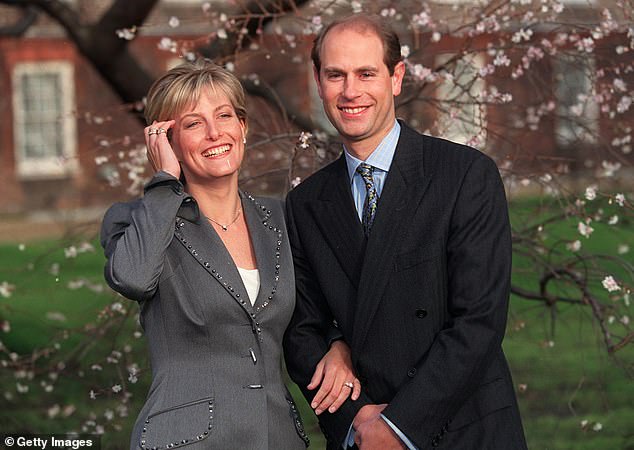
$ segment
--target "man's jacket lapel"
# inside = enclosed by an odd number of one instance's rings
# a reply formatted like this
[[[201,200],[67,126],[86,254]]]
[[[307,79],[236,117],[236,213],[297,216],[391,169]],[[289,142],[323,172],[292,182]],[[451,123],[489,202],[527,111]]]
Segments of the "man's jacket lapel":
[[[320,230],[344,271],[354,286],[358,288],[365,246],[365,239],[362,226],[357,214],[351,192],[350,183],[347,172],[345,158],[343,154],[330,168],[329,178],[325,184],[319,200],[310,206],[315,220]]]
[[[430,181],[431,171],[424,171],[424,150],[421,139],[402,123],[402,129],[392,164],[379,201],[373,226],[367,244],[360,277],[355,318],[351,346],[354,361],[358,351],[363,344],[388,282],[394,270],[394,262],[398,249],[399,237],[408,230]]]

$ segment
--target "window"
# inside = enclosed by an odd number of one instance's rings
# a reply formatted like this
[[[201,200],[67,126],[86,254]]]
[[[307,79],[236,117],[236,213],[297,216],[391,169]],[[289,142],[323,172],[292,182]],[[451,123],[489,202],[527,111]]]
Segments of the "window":
[[[578,143],[595,143],[598,130],[598,106],[592,95],[593,85],[591,77],[594,72],[594,65],[592,57],[585,54],[581,56],[563,55],[554,60],[555,93],[557,101],[556,139],[558,144],[565,147]]]
[[[440,113],[437,122],[438,135],[451,141],[483,148],[486,140],[486,107],[480,97],[485,88],[485,84],[478,71],[484,66],[484,58],[480,55],[466,55],[452,62],[453,54],[443,54],[436,57],[436,68],[446,64],[446,69],[440,72],[451,73],[450,77],[442,77],[436,93]]]
[[[18,176],[22,178],[55,178],[66,177],[77,169],[76,152],[76,123],[73,115],[74,97],[73,70],[72,65],[67,62],[18,63],[14,68],[13,77],[14,88],[13,93],[15,150]]]

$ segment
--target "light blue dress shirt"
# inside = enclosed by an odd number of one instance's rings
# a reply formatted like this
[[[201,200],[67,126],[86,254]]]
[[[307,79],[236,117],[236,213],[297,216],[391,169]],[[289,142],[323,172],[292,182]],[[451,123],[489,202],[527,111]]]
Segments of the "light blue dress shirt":
[[[379,144],[376,148],[365,161],[360,160],[350,154],[344,145],[344,153],[347,165],[349,177],[351,181],[351,190],[359,220],[361,220],[365,200],[367,193],[364,182],[360,174],[356,172],[357,167],[364,162],[374,167],[373,175],[373,179],[379,200],[394,156],[401,128],[396,120],[393,128]],[[387,423],[410,450],[419,450],[391,421],[381,414],[382,419]],[[354,430],[350,424],[349,434],[343,444],[343,448],[351,447],[354,443]]]
[[[365,199],[367,194],[364,182],[360,174],[356,172],[357,167],[364,162],[374,167],[373,178],[377,194],[380,198],[384,184],[392,162],[400,133],[400,125],[395,120],[395,124],[391,130],[365,161],[358,159],[350,154],[344,145],[344,153],[346,160],[348,170],[348,174],[351,181],[351,189],[359,219],[361,220]]]

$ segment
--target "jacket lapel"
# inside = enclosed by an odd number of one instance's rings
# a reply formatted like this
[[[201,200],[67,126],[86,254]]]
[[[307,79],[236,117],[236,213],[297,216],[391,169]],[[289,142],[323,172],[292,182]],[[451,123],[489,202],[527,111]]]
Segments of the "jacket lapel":
[[[351,192],[350,181],[347,172],[344,154],[329,167],[329,177],[324,184],[319,200],[310,205],[315,221],[344,271],[354,286],[358,288],[365,247],[365,238],[362,226],[357,214]]]
[[[245,195],[242,200],[243,208],[255,254],[260,277],[260,288],[254,306],[254,314],[258,313],[268,305],[270,298],[275,295],[279,278],[279,270],[281,254],[282,230],[276,223],[272,223],[270,217],[271,211],[261,205],[250,195]]]
[[[233,260],[220,237],[207,221],[199,218],[198,213],[184,221],[185,214],[181,214],[176,221],[175,237],[188,251],[191,256],[221,285],[240,307],[246,311],[250,316],[254,316],[275,289],[276,281],[275,266],[280,252],[276,250],[279,230],[276,225],[267,222],[271,212],[258,205],[254,198],[240,193],[244,212],[253,245],[260,276],[261,284],[255,306],[251,305],[247,292],[241,277]]]
[[[431,174],[429,170],[424,171],[425,156],[422,137],[402,123],[402,128],[393,161],[380,198],[372,230],[369,236],[361,271],[351,347],[354,360],[365,339],[394,267],[394,260],[398,247],[398,239],[410,226],[419,204],[430,182]]]

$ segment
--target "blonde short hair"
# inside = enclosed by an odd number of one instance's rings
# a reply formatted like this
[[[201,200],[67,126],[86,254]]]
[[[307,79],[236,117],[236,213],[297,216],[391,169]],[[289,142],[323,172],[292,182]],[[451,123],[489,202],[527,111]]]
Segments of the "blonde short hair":
[[[147,95],[145,111],[145,118],[148,125],[155,121],[164,121],[173,119],[176,115],[197,103],[202,92],[207,91],[214,93],[220,92],[226,95],[234,109],[238,118],[246,124],[247,117],[245,93],[241,84],[234,74],[209,60],[201,58],[193,62],[186,62],[168,71],[153,83]]]

